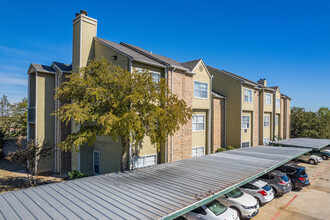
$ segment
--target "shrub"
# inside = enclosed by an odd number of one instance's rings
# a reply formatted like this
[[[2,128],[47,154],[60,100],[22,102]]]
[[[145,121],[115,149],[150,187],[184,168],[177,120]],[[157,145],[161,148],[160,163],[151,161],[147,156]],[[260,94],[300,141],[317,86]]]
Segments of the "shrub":
[[[76,170],[73,170],[75,171],[69,172],[68,171],[69,179],[77,179],[86,177],[88,176],[83,173]]]

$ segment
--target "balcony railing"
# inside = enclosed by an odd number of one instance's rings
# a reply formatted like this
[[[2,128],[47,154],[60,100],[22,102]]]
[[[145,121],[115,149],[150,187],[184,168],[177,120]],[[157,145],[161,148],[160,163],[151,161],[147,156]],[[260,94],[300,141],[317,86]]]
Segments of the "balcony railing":
[[[35,107],[29,107],[28,110],[28,122],[31,123],[35,123]]]

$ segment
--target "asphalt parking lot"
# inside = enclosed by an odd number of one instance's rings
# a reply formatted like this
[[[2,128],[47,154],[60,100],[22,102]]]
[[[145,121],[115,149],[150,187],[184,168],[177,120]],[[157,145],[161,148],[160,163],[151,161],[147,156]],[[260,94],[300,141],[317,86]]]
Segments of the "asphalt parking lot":
[[[300,162],[298,164],[305,167],[311,183],[311,185],[300,190],[295,190],[280,197],[275,198],[268,204],[260,208],[259,214],[252,220],[263,220],[267,219],[276,220],[288,220],[286,219],[295,220],[307,220],[320,219],[324,220],[326,219],[330,219],[330,160],[325,160],[317,165],[311,165],[306,163]]]

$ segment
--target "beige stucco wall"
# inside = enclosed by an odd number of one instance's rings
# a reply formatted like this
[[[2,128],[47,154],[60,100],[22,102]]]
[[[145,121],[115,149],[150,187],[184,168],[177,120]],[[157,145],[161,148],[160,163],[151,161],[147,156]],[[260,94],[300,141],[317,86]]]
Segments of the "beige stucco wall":
[[[51,155],[45,158],[42,158],[38,163],[38,173],[48,172],[52,172],[54,169],[54,145],[55,129],[55,125],[54,116],[49,115],[54,112],[55,104],[54,98],[55,92],[54,93],[55,82],[55,78],[53,74],[43,73],[38,73],[36,77],[36,138],[39,143],[45,141],[49,143],[51,147]]]
[[[278,117],[278,125],[275,124],[275,122],[276,118],[274,121],[274,135],[278,137],[279,137],[280,131],[281,124],[280,126],[281,121],[280,118],[281,120],[280,114],[276,114],[275,118],[276,117]]]
[[[226,122],[227,122],[226,141],[227,145],[235,146],[240,148],[241,142],[241,93],[242,95],[241,88],[241,83],[238,81],[228,77],[213,70],[209,68],[210,74],[214,76],[212,82],[212,88],[217,92],[225,96],[226,96],[226,115],[227,117]]]
[[[146,64],[135,62],[133,60],[132,65],[133,70],[136,69],[148,70],[148,71],[157,73],[161,74],[161,77],[165,77],[164,76],[165,69],[163,68],[152,66]]]
[[[193,115],[202,115],[204,116],[205,124],[204,131],[192,131],[192,147],[199,147],[204,146],[205,148],[206,149],[207,147],[207,130],[208,128],[207,123],[208,121],[207,114],[206,110],[194,110]],[[206,150],[205,151],[206,154]]]
[[[282,100],[281,99],[281,94],[279,90],[278,89],[275,95],[275,98],[274,102],[275,112],[279,114],[281,113],[281,107],[277,108],[276,103],[276,99]]]
[[[250,147],[252,143],[253,143],[252,138],[252,132],[253,126],[252,128],[253,122],[252,124],[253,120],[253,114],[252,112],[244,111],[242,113],[242,117],[245,116],[249,116],[250,120],[249,121],[250,127],[247,129],[243,129],[242,127],[242,141],[240,142],[250,142]]]
[[[193,97],[192,107],[195,109],[209,109],[210,107],[210,88],[211,90],[210,81],[210,77],[208,73],[207,74],[207,69],[203,62],[201,61],[195,68],[193,71],[194,71],[195,75],[193,76],[193,80],[195,81],[207,83],[208,85],[208,99],[198,98]]]
[[[128,58],[119,53],[104,45],[96,40],[94,41],[95,49],[95,53],[94,51],[95,57],[94,55],[95,59],[100,59],[104,58],[111,62],[115,65],[120,66],[124,69],[128,69],[128,62],[129,62]],[[115,60],[112,59],[113,56],[117,56],[117,59]]]
[[[255,99],[254,94],[255,91],[253,87],[251,86],[244,85],[243,87],[242,85],[242,95],[241,93],[242,100],[241,98],[242,102],[242,108],[243,112],[244,110],[249,111],[254,111],[254,104],[255,100],[253,99]],[[245,102],[244,99],[244,90],[247,89],[252,91],[252,102]]]
[[[156,146],[152,144],[149,137],[147,135],[143,140],[143,141],[137,152],[139,156],[153,155],[157,154],[158,150]]]

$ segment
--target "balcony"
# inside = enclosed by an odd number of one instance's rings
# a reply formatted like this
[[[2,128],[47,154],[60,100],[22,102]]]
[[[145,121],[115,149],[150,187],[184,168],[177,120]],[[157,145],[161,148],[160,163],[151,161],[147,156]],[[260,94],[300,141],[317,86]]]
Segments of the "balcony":
[[[28,123],[35,123],[35,107],[29,107],[28,110]]]

